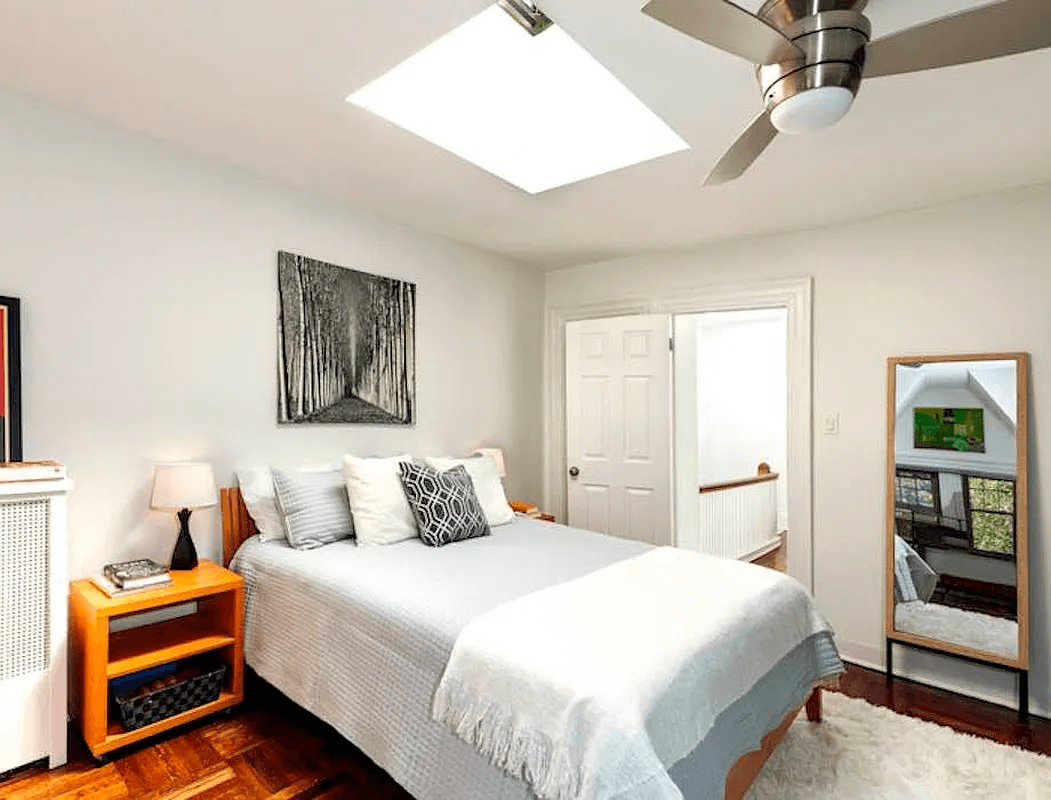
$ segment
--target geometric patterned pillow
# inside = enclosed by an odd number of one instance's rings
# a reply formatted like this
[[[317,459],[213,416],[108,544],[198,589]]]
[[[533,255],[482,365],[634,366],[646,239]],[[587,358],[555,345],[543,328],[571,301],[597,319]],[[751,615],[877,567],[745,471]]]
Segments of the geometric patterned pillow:
[[[443,472],[407,461],[399,463],[401,483],[418,528],[420,537],[426,545],[439,546],[490,534],[490,528],[480,505],[470,476],[461,464]]]

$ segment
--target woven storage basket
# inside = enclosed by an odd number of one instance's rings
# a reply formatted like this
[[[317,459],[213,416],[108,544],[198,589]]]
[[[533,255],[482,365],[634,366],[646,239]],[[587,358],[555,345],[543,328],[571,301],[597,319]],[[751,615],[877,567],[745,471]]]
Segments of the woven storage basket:
[[[140,696],[113,694],[118,709],[121,723],[125,730],[130,731],[217,700],[225,679],[227,668],[223,663],[210,665],[200,675]]]

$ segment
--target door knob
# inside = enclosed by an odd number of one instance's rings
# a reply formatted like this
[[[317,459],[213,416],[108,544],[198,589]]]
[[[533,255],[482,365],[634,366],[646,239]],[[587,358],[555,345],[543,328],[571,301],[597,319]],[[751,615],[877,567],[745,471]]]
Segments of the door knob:
[[[571,466],[568,471],[570,477],[575,478],[579,475],[579,468],[575,466]]]

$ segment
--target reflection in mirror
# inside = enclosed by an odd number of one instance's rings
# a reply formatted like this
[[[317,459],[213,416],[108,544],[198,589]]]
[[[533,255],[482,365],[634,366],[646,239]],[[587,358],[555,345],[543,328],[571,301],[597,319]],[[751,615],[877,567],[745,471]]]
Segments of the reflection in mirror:
[[[894,496],[894,630],[1015,659],[1019,653],[1016,487],[1017,364],[1013,359],[910,363],[898,363],[895,370]]]

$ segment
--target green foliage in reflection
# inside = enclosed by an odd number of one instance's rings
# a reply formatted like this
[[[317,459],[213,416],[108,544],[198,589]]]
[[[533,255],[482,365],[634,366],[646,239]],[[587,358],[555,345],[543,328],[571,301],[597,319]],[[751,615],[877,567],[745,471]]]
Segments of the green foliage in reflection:
[[[1013,534],[1014,484],[1010,481],[970,477],[969,484],[973,536],[975,548],[988,551],[1009,554],[1013,554]]]

